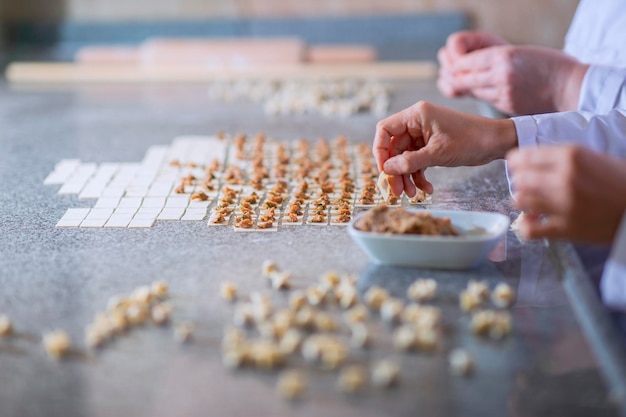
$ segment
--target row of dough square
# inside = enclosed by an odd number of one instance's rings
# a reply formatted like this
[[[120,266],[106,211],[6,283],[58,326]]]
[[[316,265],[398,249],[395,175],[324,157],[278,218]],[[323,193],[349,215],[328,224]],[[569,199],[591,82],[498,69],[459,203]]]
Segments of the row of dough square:
[[[220,133],[214,136],[201,137],[197,136],[176,138],[170,146],[151,146],[140,163],[85,163],[75,159],[66,159],[59,162],[43,182],[47,185],[60,185],[59,194],[77,195],[79,200],[96,200],[92,208],[70,208],[57,223],[57,227],[152,227],[156,220],[206,221],[211,226],[229,226],[238,231],[275,231],[279,228],[300,225],[346,225],[357,207],[370,207],[383,202],[374,182],[378,172],[367,144],[352,143],[342,136],[333,140],[319,139],[313,142],[302,139],[290,142],[270,141],[262,132],[252,137],[241,134],[231,136]],[[420,203],[428,202],[424,195]]]

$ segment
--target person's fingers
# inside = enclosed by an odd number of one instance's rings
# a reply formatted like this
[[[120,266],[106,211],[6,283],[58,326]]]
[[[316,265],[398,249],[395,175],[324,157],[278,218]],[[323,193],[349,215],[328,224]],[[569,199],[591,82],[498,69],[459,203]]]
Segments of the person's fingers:
[[[378,166],[379,171],[383,171],[383,165],[390,155],[392,137],[400,138],[405,137],[408,133],[410,127],[413,128],[414,134],[418,134],[420,127],[418,122],[413,114],[415,110],[413,106],[378,122],[377,126],[372,150]]]
[[[567,225],[563,218],[556,216],[547,216],[549,217],[544,217],[539,221],[529,221],[524,219],[519,226],[518,232],[526,239],[538,239],[542,238],[551,239],[558,239],[566,237]]]
[[[390,188],[391,193],[392,195],[397,197],[401,195],[404,190],[404,181],[402,175],[388,175],[388,181]]]
[[[503,95],[498,87],[494,86],[493,87],[471,88],[471,95],[475,98],[492,104],[493,106],[506,113],[509,113],[511,110],[507,104],[506,106]]]
[[[389,150],[391,139],[391,135],[383,125],[388,120],[386,119],[377,124],[374,141],[372,147],[372,153],[373,153],[378,166],[379,171],[382,171],[382,166],[385,161],[389,158]]]
[[[448,50],[444,47],[443,47],[438,50],[437,56],[438,62],[439,60],[440,67],[446,67],[451,65],[452,63]]]
[[[450,54],[455,56],[459,56],[478,49],[481,49],[491,44],[491,36],[487,33],[475,31],[460,31],[449,36],[446,43],[446,47]]]
[[[399,136],[393,136],[390,141],[389,148],[389,156],[390,158],[400,154],[407,150],[411,150],[415,149],[414,141],[408,134],[404,134]]]
[[[463,31],[459,32],[453,33],[449,35],[446,41],[445,48],[448,54],[453,55],[456,57],[465,53],[465,46],[464,48],[465,43],[464,38],[470,33],[467,31]]]
[[[402,177],[402,188],[405,193],[410,197],[415,195],[416,189],[415,191],[415,186],[411,180],[411,175],[409,174],[403,174]]]
[[[389,174],[394,175],[411,174],[428,167],[437,165],[438,160],[429,147],[427,146],[415,151],[406,151],[398,155],[388,159],[384,164],[384,171]]]
[[[440,68],[439,75],[437,82],[437,86],[440,91],[444,96],[452,98],[457,97],[463,96],[468,94],[468,90],[459,86],[454,76],[450,73],[441,69]]]
[[[400,131],[400,116],[398,113],[378,122],[376,129],[372,152],[373,152],[379,170],[382,171],[383,164],[390,156],[390,149],[393,136],[393,131]]]
[[[528,167],[532,161],[533,157],[537,150],[537,148],[516,148],[508,151],[505,157],[507,163],[507,167],[514,173],[515,171],[522,170]]]
[[[388,180],[392,195],[398,197],[404,192],[411,198],[415,196],[417,192],[417,188],[424,190],[427,194],[432,194],[433,188],[432,184],[426,180],[423,170],[417,172],[412,174],[394,175],[389,175]]]
[[[419,168],[413,169],[412,167],[416,165],[411,162],[411,159],[408,154],[413,152],[407,152],[390,158],[384,163],[383,167],[385,172],[391,175],[401,175],[407,173],[411,173],[415,172]]]
[[[538,213],[551,214],[558,214],[563,212],[564,206],[559,191],[547,187],[543,188],[539,187],[532,190],[525,190],[517,191],[515,195],[515,206],[521,210]]]
[[[551,191],[559,184],[555,184],[555,179],[553,175],[551,175],[554,171],[552,167],[547,165],[541,166],[527,166],[515,169],[509,168],[510,174],[510,178],[513,188],[516,192],[522,192],[536,193],[545,190]]]
[[[523,211],[523,219],[521,220],[532,222],[536,222],[541,220],[541,215],[535,212],[529,211]]]
[[[510,178],[515,195],[516,206],[526,212],[544,213],[548,214],[561,213],[566,204],[562,180],[558,174],[554,159],[546,159],[542,152],[526,151],[508,153],[507,158],[508,166],[510,173]]]
[[[417,188],[421,189],[429,195],[433,193],[433,185],[426,179],[425,174],[425,169],[418,171],[412,175],[413,182]]]
[[[543,146],[544,147],[532,148],[519,148],[509,151],[506,156],[507,165],[514,175],[516,171],[520,171],[531,168],[536,169],[549,169],[555,166],[556,162],[558,161],[562,151],[561,147]]]
[[[472,36],[468,33],[461,33],[457,34],[454,34],[448,38],[446,46],[450,54],[456,57],[461,56],[474,49],[470,47],[468,40]]]
[[[471,71],[486,71],[493,67],[494,56],[495,54],[492,48],[486,48],[473,51],[457,58],[454,63],[452,71],[456,74]]]
[[[457,96],[455,90],[452,85],[441,77],[439,77],[436,84],[438,88],[442,95],[449,98],[453,98]]]
[[[476,96],[475,90],[486,90],[486,93],[490,93],[497,84],[492,72],[487,70],[488,71],[470,71],[458,73],[454,76],[454,82],[456,87],[471,90]]]

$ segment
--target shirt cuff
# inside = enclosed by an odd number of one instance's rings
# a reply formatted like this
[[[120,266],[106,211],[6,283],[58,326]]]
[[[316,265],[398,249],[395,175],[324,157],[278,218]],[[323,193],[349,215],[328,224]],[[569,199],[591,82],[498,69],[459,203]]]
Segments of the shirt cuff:
[[[511,117],[515,126],[518,139],[518,146],[521,147],[537,146],[537,125],[535,120],[530,116]],[[505,171],[509,188],[509,192],[512,197],[515,198],[515,190],[511,181],[511,173],[505,160]]]
[[[624,69],[598,65],[591,65],[586,72],[582,82],[578,106],[578,110],[587,111],[599,114],[605,114],[612,110],[615,106],[616,100],[620,92],[626,76],[626,72]]]
[[[536,146],[538,145],[537,136],[537,124],[535,120],[532,116],[522,116],[510,118],[514,122],[518,139],[518,145],[521,149],[523,147]]]

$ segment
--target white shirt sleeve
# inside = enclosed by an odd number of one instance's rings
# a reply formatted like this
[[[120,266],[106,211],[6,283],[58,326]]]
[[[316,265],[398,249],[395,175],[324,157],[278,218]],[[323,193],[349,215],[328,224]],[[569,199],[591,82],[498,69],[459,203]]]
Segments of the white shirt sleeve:
[[[591,65],[587,71],[583,80],[581,87],[578,106],[578,110],[601,114],[605,114],[616,108],[626,108],[626,69],[599,65]]]
[[[622,218],[620,227],[614,240],[609,258],[605,265],[602,277],[600,283],[600,290],[603,302],[610,308],[626,311],[626,213]]]
[[[516,128],[519,147],[561,144],[575,144],[588,147],[596,151],[619,157],[626,157],[626,110],[613,109],[608,114],[600,115],[585,111],[553,113],[537,115],[516,117],[512,118]]]
[[[580,0],[577,9],[565,39],[564,52],[571,55],[580,61],[591,65],[585,75],[581,87],[578,105],[578,110],[591,112],[604,115],[614,108],[626,108],[626,48],[624,48],[626,41],[626,2],[622,0]]]
[[[564,51],[585,63],[599,65],[607,65],[626,69],[626,30],[626,3],[622,0],[580,0],[565,39]]]

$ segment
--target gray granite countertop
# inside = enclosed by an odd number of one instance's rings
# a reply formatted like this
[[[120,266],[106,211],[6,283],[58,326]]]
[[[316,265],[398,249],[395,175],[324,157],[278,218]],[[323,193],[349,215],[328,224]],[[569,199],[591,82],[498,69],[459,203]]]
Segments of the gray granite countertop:
[[[61,158],[76,158],[91,162],[139,162],[149,145],[166,145],[179,135],[262,131],[279,140],[330,138],[343,134],[354,141],[371,142],[377,117],[362,114],[348,119],[326,119],[318,116],[266,117],[259,106],[247,103],[218,103],[210,101],[202,85],[125,85],[9,87],[0,83],[0,312],[13,318],[18,336],[0,340],[0,416],[382,416],[426,415],[431,416],[617,416],[599,369],[561,286],[557,268],[541,242],[521,243],[511,231],[501,245],[498,259],[471,271],[449,272],[375,266],[341,228],[304,226],[266,234],[239,234],[228,228],[208,228],[205,222],[158,222],[152,229],[61,229],[54,226],[67,208],[85,204],[72,196],[57,196],[57,187],[43,185],[43,180]],[[388,392],[371,389],[350,398],[336,392],[334,373],[311,370],[311,386],[303,402],[287,404],[275,396],[276,373],[230,372],[222,367],[219,347],[223,327],[231,320],[232,308],[217,296],[221,280],[233,280],[246,292],[267,289],[261,275],[261,263],[271,258],[294,274],[297,287],[313,283],[324,271],[335,270],[356,275],[361,293],[376,283],[400,298],[414,278],[427,275],[437,279],[441,293],[437,301],[444,311],[444,341],[435,354],[396,355],[389,349],[389,328],[375,324],[381,343],[361,355],[363,362],[392,354],[401,362],[403,374],[401,386]],[[96,353],[84,353],[83,329],[110,297],[158,279],[170,283],[175,321],[191,321],[198,327],[194,343],[180,345],[172,339],[172,329],[147,326],[120,338]],[[496,211],[513,217],[517,214],[510,204],[501,160],[483,167],[428,170],[437,190],[432,207]],[[517,289],[518,299],[512,311],[515,328],[511,337],[499,344],[472,337],[467,318],[457,307],[456,296],[471,278],[508,283]],[[446,101],[429,81],[394,85],[392,113],[424,98],[475,113],[477,106],[470,100]],[[67,330],[81,353],[58,362],[46,358],[40,344],[41,333],[58,327]],[[467,379],[450,376],[445,352],[462,345],[476,358],[476,373]]]

